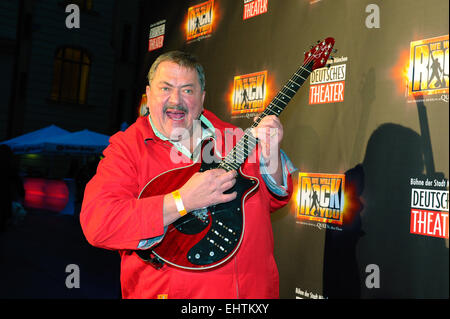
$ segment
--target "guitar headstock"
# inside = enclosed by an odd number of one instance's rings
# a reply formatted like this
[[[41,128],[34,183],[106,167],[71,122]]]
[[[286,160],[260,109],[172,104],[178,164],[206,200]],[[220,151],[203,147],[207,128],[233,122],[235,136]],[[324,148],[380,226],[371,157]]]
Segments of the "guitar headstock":
[[[318,41],[317,45],[316,45],[309,51],[305,53],[305,57],[304,64],[308,64],[309,62],[314,61],[312,66],[312,70],[314,70],[325,66],[329,57],[332,52],[335,41],[333,37],[328,37],[322,41]]]

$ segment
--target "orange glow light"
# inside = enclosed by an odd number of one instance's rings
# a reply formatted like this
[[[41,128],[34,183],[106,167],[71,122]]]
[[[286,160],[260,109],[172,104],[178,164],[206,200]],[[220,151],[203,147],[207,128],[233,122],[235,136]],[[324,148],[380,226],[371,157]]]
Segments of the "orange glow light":
[[[391,76],[396,84],[397,93],[400,95],[407,95],[407,91],[409,79],[409,72],[410,54],[409,50],[403,50],[401,53],[396,65],[392,68],[391,72]]]
[[[141,99],[138,110],[138,116],[144,116],[146,115],[148,111],[147,102],[147,98],[146,94],[142,94]]]
[[[343,221],[343,225],[351,225],[361,212],[364,206],[362,202],[361,195],[362,190],[358,189],[357,184],[353,181],[347,181],[345,187],[344,198]]]

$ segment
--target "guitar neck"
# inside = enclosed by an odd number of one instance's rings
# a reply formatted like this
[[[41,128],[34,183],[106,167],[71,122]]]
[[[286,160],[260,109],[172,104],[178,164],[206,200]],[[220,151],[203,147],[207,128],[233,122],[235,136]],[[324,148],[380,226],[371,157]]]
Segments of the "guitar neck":
[[[228,171],[233,170],[237,170],[256,146],[258,139],[251,134],[251,129],[256,127],[261,121],[265,117],[269,115],[274,115],[278,117],[309,76],[311,72],[314,62],[310,60],[310,62],[303,64],[292,76],[273,99],[262,113],[259,115],[250,128],[246,129],[242,138],[238,141],[236,145],[227,155],[219,165],[219,167]]]

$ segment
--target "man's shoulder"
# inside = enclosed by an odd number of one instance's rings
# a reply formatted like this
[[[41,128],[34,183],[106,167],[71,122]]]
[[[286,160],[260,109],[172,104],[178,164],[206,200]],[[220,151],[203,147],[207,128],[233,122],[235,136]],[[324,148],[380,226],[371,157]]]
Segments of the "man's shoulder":
[[[120,131],[111,136],[110,143],[116,142],[119,143],[124,141],[128,143],[133,140],[140,141],[144,142],[146,139],[154,137],[154,134],[151,128],[147,117],[140,117],[124,131]]]
[[[210,111],[209,110],[205,110],[203,113],[203,117],[204,115],[211,123],[215,128],[220,130],[223,131],[227,129],[233,129],[237,128],[236,126],[228,122],[226,122],[221,119],[216,115]]]

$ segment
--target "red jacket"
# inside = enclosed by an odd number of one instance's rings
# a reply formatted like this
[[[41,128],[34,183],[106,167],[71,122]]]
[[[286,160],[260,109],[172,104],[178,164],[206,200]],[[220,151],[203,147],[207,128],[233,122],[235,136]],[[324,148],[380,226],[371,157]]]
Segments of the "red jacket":
[[[86,186],[80,219],[84,234],[89,242],[94,246],[112,250],[118,250],[121,256],[121,276],[122,298],[279,298],[279,276],[273,253],[273,236],[270,217],[270,213],[287,204],[292,192],[292,178],[288,177],[288,196],[281,198],[274,195],[267,189],[259,171],[259,163],[250,164],[248,160],[241,166],[244,173],[258,178],[260,182],[258,190],[245,203],[245,230],[241,245],[235,255],[226,263],[213,269],[198,271],[183,270],[166,265],[158,270],[140,259],[133,251],[137,249],[140,240],[159,236],[164,233],[162,212],[163,208],[163,195],[138,199],[140,192],[152,178],[170,169],[188,165],[184,163],[174,164],[170,159],[171,144],[156,137],[150,125],[147,117],[141,117],[124,132],[119,132],[111,137],[110,144],[105,150],[96,174]],[[205,111],[204,116],[225,136],[224,129],[235,127],[230,124],[223,122],[210,112]]]

